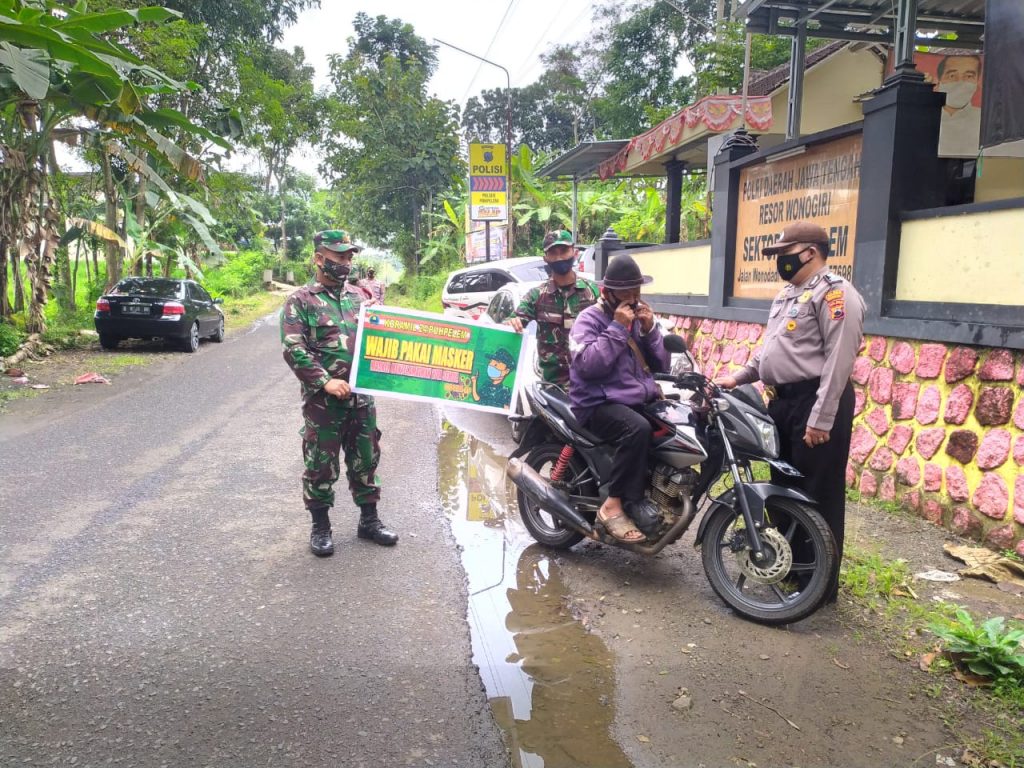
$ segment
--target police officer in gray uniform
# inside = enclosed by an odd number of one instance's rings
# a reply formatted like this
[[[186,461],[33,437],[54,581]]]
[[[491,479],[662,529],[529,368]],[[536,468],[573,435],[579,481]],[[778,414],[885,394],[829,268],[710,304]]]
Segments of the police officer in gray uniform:
[[[763,380],[770,398],[769,411],[780,432],[780,455],[804,474],[795,483],[818,502],[819,509],[833,532],[839,555],[828,599],[834,602],[838,587],[838,568],[844,541],[845,503],[845,470],[848,462],[855,396],[849,379],[862,341],[864,302],[850,282],[830,272],[826,263],[829,252],[829,239],[825,229],[807,222],[788,224],[775,244],[763,250],[764,255],[776,255],[778,273],[789,284],[778,293],[771,306],[763,343],[741,371],[715,379],[723,388]],[[776,475],[775,482],[787,482],[786,476]]]

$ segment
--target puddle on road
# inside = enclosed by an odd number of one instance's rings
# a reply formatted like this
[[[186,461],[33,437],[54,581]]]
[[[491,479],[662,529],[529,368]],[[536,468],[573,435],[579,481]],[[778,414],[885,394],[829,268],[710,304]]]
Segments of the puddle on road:
[[[490,445],[444,421],[439,448],[439,488],[443,507],[449,516],[468,579],[469,603],[468,610],[475,662],[480,670],[496,723],[504,730],[516,768],[569,768],[599,765],[611,768],[628,768],[632,765],[610,734],[614,715],[614,670],[611,656],[601,639],[586,632],[570,613],[562,598],[566,591],[549,551],[535,544],[519,521],[514,486],[505,479],[505,460]]]

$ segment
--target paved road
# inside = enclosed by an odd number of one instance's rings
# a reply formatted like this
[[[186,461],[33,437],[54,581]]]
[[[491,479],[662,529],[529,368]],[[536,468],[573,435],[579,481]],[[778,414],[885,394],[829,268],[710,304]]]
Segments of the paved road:
[[[429,409],[392,402],[381,403],[386,488],[381,516],[404,535],[398,548],[386,550],[354,538],[356,512],[335,512],[336,556],[318,561],[307,550],[308,521],[300,505],[297,383],[279,357],[275,327],[268,326],[122,376],[110,387],[77,388],[69,397],[35,399],[0,418],[0,765],[256,766],[505,765],[508,759],[471,660],[464,573],[437,501],[437,419]]]

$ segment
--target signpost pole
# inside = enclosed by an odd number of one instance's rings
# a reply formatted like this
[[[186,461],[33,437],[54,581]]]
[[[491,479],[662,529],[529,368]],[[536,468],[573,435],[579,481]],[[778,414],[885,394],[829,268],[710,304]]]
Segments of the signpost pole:
[[[486,257],[485,259],[488,263],[491,259],[490,234],[490,227],[491,223],[490,220],[485,220],[485,253]]]
[[[505,160],[506,230],[506,251],[505,256],[511,256],[514,235],[513,231],[511,205],[511,141],[512,119],[512,102],[510,72],[500,64],[434,37],[433,41],[438,44],[446,46],[478,60],[491,65],[502,70],[506,77],[506,114],[505,137]],[[488,252],[490,242],[488,237]]]

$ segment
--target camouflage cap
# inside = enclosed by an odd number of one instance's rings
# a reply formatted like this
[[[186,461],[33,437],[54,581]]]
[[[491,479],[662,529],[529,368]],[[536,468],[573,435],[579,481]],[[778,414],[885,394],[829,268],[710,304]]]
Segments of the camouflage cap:
[[[571,232],[567,230],[557,230],[546,233],[543,242],[543,250],[546,252],[553,247],[562,245],[572,247],[575,245],[573,236]]]
[[[495,353],[490,355],[488,359],[503,363],[510,370],[515,369],[515,362],[510,352],[506,348],[501,348]]]
[[[314,243],[315,247],[323,247],[339,253],[345,253],[351,251],[361,251],[360,247],[354,244],[351,237],[347,231],[340,229],[331,229],[318,232],[314,235]]]

